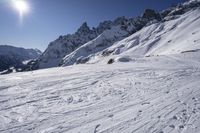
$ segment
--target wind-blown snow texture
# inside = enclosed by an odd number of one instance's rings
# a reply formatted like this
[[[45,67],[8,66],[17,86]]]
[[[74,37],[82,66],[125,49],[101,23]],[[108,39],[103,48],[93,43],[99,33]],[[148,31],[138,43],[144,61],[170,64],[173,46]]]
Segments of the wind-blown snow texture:
[[[31,72],[11,74],[0,77],[0,132],[4,133],[11,132],[19,133],[32,132],[38,132],[43,133],[48,132],[93,133],[101,132],[126,133],[130,132],[139,133],[190,133],[199,133],[200,129],[200,56],[200,52],[190,52],[172,56],[147,57],[141,58],[129,63],[118,63],[110,65],[106,65],[102,63],[91,65],[79,65],[68,67],[40,70]]]

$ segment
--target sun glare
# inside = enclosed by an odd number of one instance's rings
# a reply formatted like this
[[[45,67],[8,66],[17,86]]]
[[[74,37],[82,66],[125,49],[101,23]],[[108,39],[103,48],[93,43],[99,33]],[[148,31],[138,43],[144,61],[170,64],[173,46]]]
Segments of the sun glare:
[[[29,10],[29,6],[27,2],[27,0],[12,0],[14,8],[18,11],[21,16],[23,16],[23,14],[27,13]]]

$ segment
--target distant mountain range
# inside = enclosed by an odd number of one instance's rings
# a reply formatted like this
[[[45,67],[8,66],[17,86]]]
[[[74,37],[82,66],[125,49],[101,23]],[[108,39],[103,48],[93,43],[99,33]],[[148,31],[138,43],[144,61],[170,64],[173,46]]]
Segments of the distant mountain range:
[[[190,30],[196,30],[198,25],[198,17],[200,1],[198,0],[191,0],[181,4],[169,8],[161,12],[157,12],[151,9],[146,9],[142,15],[135,18],[120,17],[112,21],[110,20],[102,22],[96,27],[92,28],[88,27],[87,23],[83,23],[81,27],[73,34],[61,36],[57,39],[49,44],[47,48],[38,59],[31,63],[33,64],[32,69],[39,69],[55,67],[62,66],[66,66],[76,64],[80,64],[92,62],[96,62],[98,59],[112,55],[116,55],[121,54],[127,51],[131,51],[132,58],[134,54],[135,55],[145,56],[149,54],[155,54],[168,53],[169,51],[165,52],[161,50],[164,49],[169,50],[168,46],[171,45],[171,49],[170,53],[177,52],[181,52],[185,50],[183,47],[187,49],[193,49],[193,46],[189,46],[189,44],[184,43],[184,46],[178,47],[177,46],[179,40],[174,45],[174,40],[170,39],[170,37],[174,37],[176,36],[170,36],[173,32],[177,31],[176,37],[179,38],[184,35],[180,34],[183,31],[185,27],[179,28],[183,23],[187,24],[190,23]],[[152,48],[156,48],[156,51],[161,51],[157,53],[154,53]],[[193,14],[192,18],[189,18],[192,11],[197,14]],[[188,36],[188,32],[184,33],[186,38],[191,36]],[[196,19],[194,23],[188,22],[193,20],[192,19]],[[164,37],[169,38],[164,41]],[[196,36],[198,39],[198,34],[197,34],[193,36]],[[160,44],[158,48],[158,44]]]
[[[113,21],[105,21],[101,23],[96,27],[91,28],[89,27],[88,26],[86,22],[84,22],[80,28],[74,34],[64,35],[66,36],[61,36],[57,39],[49,44],[48,48],[45,51],[38,59],[35,64],[34,68],[37,69],[55,67],[57,67],[64,64],[67,65],[71,65],[75,63],[79,64],[80,63],[86,63],[91,55],[106,49],[107,48],[116,42],[125,38],[134,33],[138,31],[142,28],[149,22],[154,20],[159,21],[161,20],[161,16],[153,10],[147,9],[142,17],[132,18],[120,17],[116,19]],[[73,53],[72,57],[68,57],[68,56]],[[77,53],[74,52],[77,51]]]
[[[200,0],[190,0],[188,1],[169,8],[161,12],[157,12],[151,9],[146,9],[142,15],[134,18],[120,17],[117,18],[113,21],[110,20],[102,22],[96,27],[90,28],[85,21],[74,34],[70,34],[61,36],[57,39],[49,44],[46,50],[40,55],[40,51],[38,55],[33,57],[36,57],[25,65],[27,65],[24,70],[34,70],[54,67],[63,66],[67,66],[77,64],[92,63],[96,63],[105,60],[112,62],[119,61],[126,61],[131,60],[135,58],[149,56],[180,53],[193,50],[200,49],[200,42],[199,38],[200,34]]]
[[[42,52],[40,50],[36,49],[27,49],[16,47],[5,45],[0,45],[0,71],[2,71],[10,69],[13,67],[13,68],[17,68],[22,66],[25,64],[23,64],[24,62],[29,60],[36,59],[40,56]]]

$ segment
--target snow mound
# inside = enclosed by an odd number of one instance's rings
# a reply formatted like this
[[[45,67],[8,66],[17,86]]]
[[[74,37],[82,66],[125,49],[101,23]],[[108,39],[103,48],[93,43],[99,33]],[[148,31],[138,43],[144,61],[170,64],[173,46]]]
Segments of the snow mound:
[[[115,62],[129,62],[133,60],[129,57],[127,56],[122,57],[124,56],[115,58]]]

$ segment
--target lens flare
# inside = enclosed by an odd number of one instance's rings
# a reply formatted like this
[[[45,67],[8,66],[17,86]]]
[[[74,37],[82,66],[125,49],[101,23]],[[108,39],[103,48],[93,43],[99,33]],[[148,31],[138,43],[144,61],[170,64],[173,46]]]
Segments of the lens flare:
[[[12,0],[13,6],[19,13],[21,20],[23,17],[23,15],[29,12],[29,6],[27,0]]]

